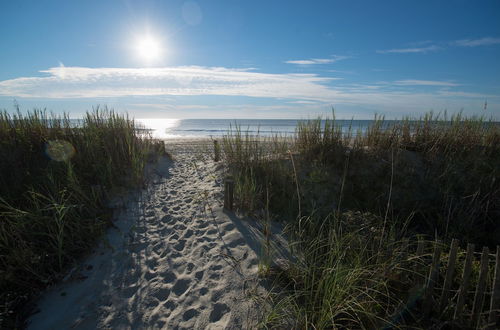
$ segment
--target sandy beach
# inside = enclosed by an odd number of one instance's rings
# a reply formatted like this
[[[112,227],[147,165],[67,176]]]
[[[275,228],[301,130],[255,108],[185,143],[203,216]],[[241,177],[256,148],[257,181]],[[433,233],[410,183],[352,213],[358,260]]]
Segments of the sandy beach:
[[[166,149],[174,157],[162,157],[157,165],[148,167],[148,183],[142,191],[132,193],[114,200],[115,213],[113,225],[93,252],[67,274],[63,282],[48,289],[36,303],[36,310],[29,320],[28,329],[254,329],[261,318],[262,308],[254,298],[265,295],[264,283],[258,277],[259,256],[263,239],[259,222],[223,210],[223,166],[212,161],[211,140],[176,140],[166,142]]]

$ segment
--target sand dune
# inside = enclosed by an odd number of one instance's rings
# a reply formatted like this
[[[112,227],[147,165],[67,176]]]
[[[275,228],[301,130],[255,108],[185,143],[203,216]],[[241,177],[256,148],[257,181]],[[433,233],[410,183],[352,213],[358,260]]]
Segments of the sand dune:
[[[209,154],[201,154],[187,144],[181,144],[167,146],[174,151],[174,161],[165,157],[153,168],[149,169],[151,181],[144,191],[129,195],[123,201],[123,207],[115,212],[114,228],[110,228],[105,239],[94,252],[68,275],[66,281],[50,289],[42,296],[37,305],[39,311],[30,318],[29,329],[146,329],[245,329],[254,328],[260,317],[261,308],[253,302],[252,296],[264,294],[265,290],[257,275],[262,238],[259,224],[252,220],[240,218],[222,210],[222,166],[211,161]]]

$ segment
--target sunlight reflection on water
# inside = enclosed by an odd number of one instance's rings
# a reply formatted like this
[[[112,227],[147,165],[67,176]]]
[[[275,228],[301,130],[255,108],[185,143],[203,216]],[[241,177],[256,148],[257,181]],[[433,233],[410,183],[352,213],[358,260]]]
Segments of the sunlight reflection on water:
[[[165,139],[175,137],[170,134],[166,133],[180,124],[180,119],[153,118],[148,119],[136,119],[137,122],[142,125],[146,128],[151,130],[152,136],[156,138]]]

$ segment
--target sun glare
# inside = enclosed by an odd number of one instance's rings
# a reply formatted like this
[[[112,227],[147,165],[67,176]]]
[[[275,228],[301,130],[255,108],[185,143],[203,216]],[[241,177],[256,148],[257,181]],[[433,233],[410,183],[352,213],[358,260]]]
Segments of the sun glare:
[[[139,56],[142,60],[149,63],[157,61],[161,58],[163,51],[160,42],[155,38],[151,36],[145,36],[138,39],[136,45],[136,49]]]

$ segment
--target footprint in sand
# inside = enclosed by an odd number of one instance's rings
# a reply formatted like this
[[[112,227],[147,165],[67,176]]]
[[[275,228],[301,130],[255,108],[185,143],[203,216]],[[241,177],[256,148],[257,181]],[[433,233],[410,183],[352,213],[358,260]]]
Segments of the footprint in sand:
[[[186,272],[189,274],[191,273],[195,266],[193,263],[189,263],[187,266],[187,268]]]
[[[182,294],[186,292],[189,287],[190,281],[189,279],[179,279],[172,288],[172,292],[174,292],[177,296],[181,296]]]
[[[223,291],[221,290],[214,290],[212,293],[211,297],[211,301],[214,302],[216,302],[220,300],[223,295]]]
[[[174,233],[174,234],[170,236],[168,240],[172,242],[173,241],[177,241],[179,239],[179,235],[176,233]]]
[[[181,224],[176,224],[173,228],[178,231],[183,231],[187,228],[186,227],[184,224],[180,223]]]
[[[197,228],[202,229],[206,228],[208,225],[209,224],[205,221],[198,221],[198,225]]]
[[[166,215],[162,217],[161,220],[163,223],[169,223],[171,221],[171,217],[168,215]]]
[[[183,251],[186,243],[186,240],[181,240],[177,242],[174,246],[175,249],[180,252],[181,251]]]
[[[229,224],[225,224],[223,227],[223,231],[226,232],[233,231],[231,230],[235,229],[235,225],[231,223],[227,223]]]
[[[225,304],[218,303],[216,304],[215,304],[209,318],[211,322],[218,322],[224,316],[229,312],[229,307]]]
[[[203,236],[200,235],[204,235],[206,233],[199,231],[197,233],[198,236],[201,236],[196,239],[196,242],[201,243],[207,242],[211,240],[207,237]]]
[[[216,280],[220,279],[221,275],[220,273],[213,273],[211,274],[207,277],[211,280]]]
[[[163,306],[171,311],[175,309],[177,307],[177,303],[174,302],[176,301],[168,300],[163,304]]]
[[[177,279],[176,275],[172,272],[171,271],[167,271],[164,273],[160,275],[163,277],[163,282],[166,283],[172,283]]]
[[[238,238],[238,239],[231,241],[233,242],[228,243],[228,245],[231,249],[232,248],[239,246],[242,246],[246,244],[245,240],[242,238]]]
[[[152,297],[148,298],[146,303],[145,304],[146,307],[148,307],[148,309],[153,309],[158,306],[160,302],[155,298],[150,298]]]
[[[165,247],[165,246],[162,242],[158,242],[160,243],[155,244],[152,249],[154,253],[158,256],[164,251]]]
[[[167,288],[160,288],[155,292],[151,295],[160,301],[166,301],[168,298],[170,294],[170,290]]]
[[[213,271],[218,271],[222,269],[224,267],[221,265],[212,265],[209,269]]]
[[[183,237],[187,239],[191,237],[193,234],[193,230],[190,229],[186,231]]]
[[[202,277],[203,279],[204,271],[199,271],[195,273],[195,278],[200,281],[201,281]]]
[[[156,272],[151,272],[149,271],[144,274],[144,278],[148,281],[150,281],[157,276]]]
[[[150,259],[146,261],[146,266],[147,264],[148,268],[153,270],[157,268],[158,264],[158,263],[157,259]]]
[[[194,309],[190,309],[185,312],[184,312],[183,316],[183,320],[186,321],[187,321],[193,318],[194,317],[198,316],[200,314],[199,311],[198,311]]]
[[[211,229],[207,231],[206,234],[207,235],[213,235],[217,233],[217,229]]]

